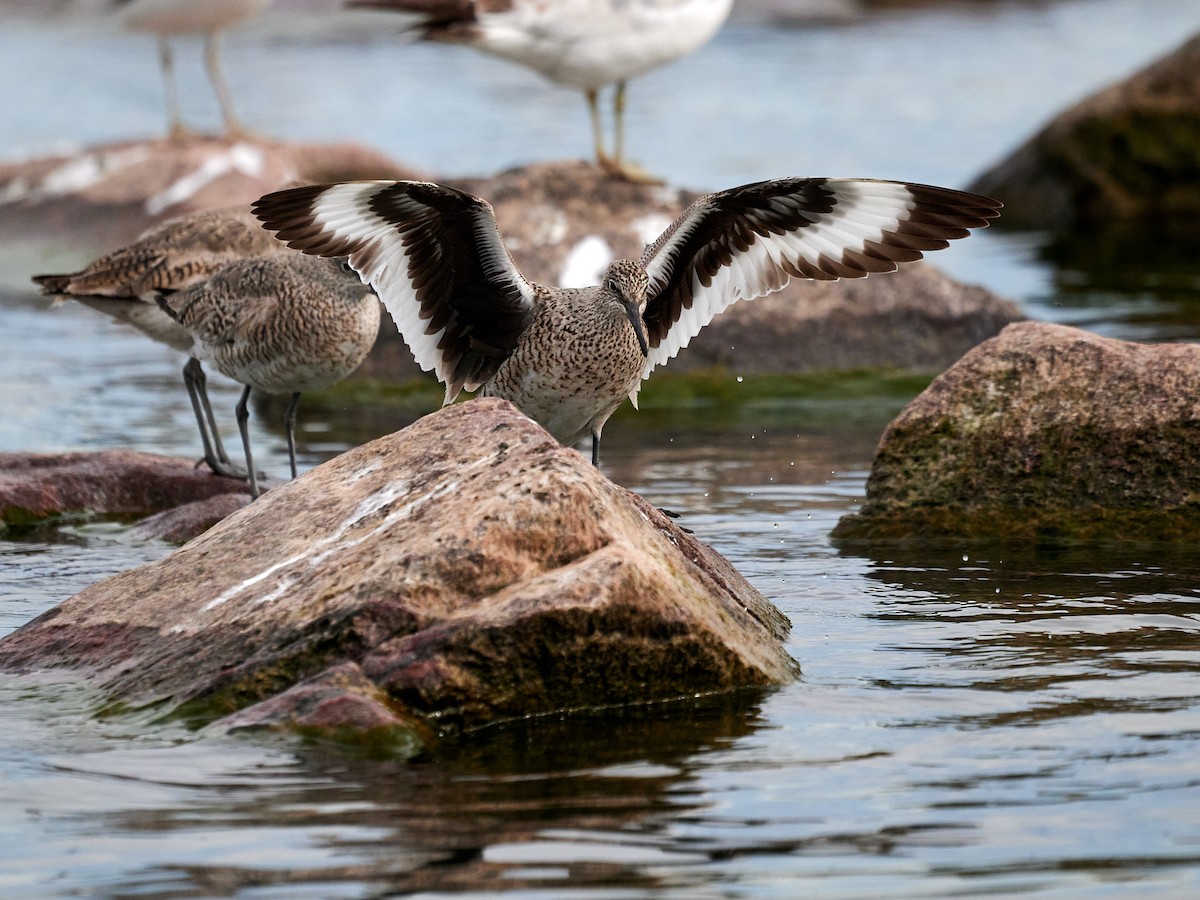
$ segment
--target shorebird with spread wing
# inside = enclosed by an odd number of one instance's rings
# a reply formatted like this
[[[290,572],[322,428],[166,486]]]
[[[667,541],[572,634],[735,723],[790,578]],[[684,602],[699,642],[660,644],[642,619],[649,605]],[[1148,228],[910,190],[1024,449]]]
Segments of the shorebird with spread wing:
[[[597,163],[612,173],[644,181],[648,176],[624,160],[624,116],[626,81],[695,51],[715,36],[730,14],[733,0],[475,0],[349,0],[347,6],[383,9],[420,14],[425,39],[466,45],[529,67],[556,83],[584,90],[589,105]],[[615,137],[611,154],[605,150],[598,104],[599,89],[615,84],[613,112]]]
[[[521,274],[502,241],[491,205],[479,198],[435,183],[378,181],[306,186],[269,194],[252,204],[257,217],[291,247],[318,256],[343,257],[377,291],[421,367],[446,383],[446,404],[465,389],[509,400],[566,446],[592,436],[592,460],[596,463],[603,425],[627,396],[635,406],[641,381],[676,355],[712,318],[739,300],[749,300],[783,288],[793,277],[832,280],[888,272],[989,223],[1002,204],[984,197],[938,187],[868,179],[789,178],[749,184],[701,197],[688,207],[636,260],[614,260],[595,287],[562,289],[530,282]]]

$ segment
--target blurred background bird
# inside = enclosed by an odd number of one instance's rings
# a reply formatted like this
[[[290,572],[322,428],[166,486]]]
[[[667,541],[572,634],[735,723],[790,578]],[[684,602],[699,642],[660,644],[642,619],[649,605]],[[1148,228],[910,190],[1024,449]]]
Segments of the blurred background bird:
[[[174,140],[186,139],[190,133],[183,123],[175,75],[171,39],[185,35],[202,35],[205,40],[205,56],[208,73],[221,110],[226,137],[238,137],[247,133],[235,112],[231,94],[221,69],[219,44],[222,31],[259,13],[270,4],[272,0],[116,0],[116,12],[123,25],[130,30],[152,34],[157,38],[169,121],[169,136]]]
[[[603,169],[633,180],[650,180],[647,174],[624,158],[624,117],[627,80],[697,50],[717,33],[730,14],[733,0],[559,0],[550,4],[541,0],[350,0],[348,6],[421,14],[421,29],[425,39],[465,44],[534,69],[552,81],[585,91],[591,118],[596,160]],[[615,84],[613,103],[614,136],[610,150],[606,149],[599,106],[599,89]]]

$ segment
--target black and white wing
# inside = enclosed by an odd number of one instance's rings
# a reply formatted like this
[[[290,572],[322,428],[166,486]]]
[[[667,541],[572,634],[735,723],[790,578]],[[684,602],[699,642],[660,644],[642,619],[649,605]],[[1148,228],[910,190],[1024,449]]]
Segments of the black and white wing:
[[[920,259],[923,252],[945,248],[950,240],[967,236],[970,228],[985,227],[1003,204],[987,198],[939,187],[863,179],[790,178],[746,185],[699,198],[644,252],[641,261],[651,281],[644,320],[651,350],[642,377],[675,356],[705,325],[731,304],[782,289],[793,277],[832,280],[893,271],[902,263]]]
[[[492,208],[486,201],[451,188],[423,182],[372,181],[298,187],[266,195],[252,205],[255,215],[288,246],[314,256],[348,257],[351,267],[377,292],[420,366],[447,384],[447,404],[464,388],[472,391],[488,380],[513,351],[532,320],[535,295],[532,287],[517,269],[500,238]]]

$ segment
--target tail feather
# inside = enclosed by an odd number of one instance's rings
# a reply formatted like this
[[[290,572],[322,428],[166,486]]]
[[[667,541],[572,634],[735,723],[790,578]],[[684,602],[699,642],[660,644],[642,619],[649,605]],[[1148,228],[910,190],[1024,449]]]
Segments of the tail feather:
[[[63,294],[69,292],[69,286],[76,274],[45,274],[32,276],[32,281],[41,286],[43,294]]]

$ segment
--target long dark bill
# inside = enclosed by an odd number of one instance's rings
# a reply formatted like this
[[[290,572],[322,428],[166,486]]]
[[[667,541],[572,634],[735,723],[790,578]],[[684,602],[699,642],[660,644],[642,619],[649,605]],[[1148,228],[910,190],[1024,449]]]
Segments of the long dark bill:
[[[649,352],[649,346],[642,317],[635,303],[626,301],[624,304],[627,314],[634,329],[643,357],[647,357]]]

